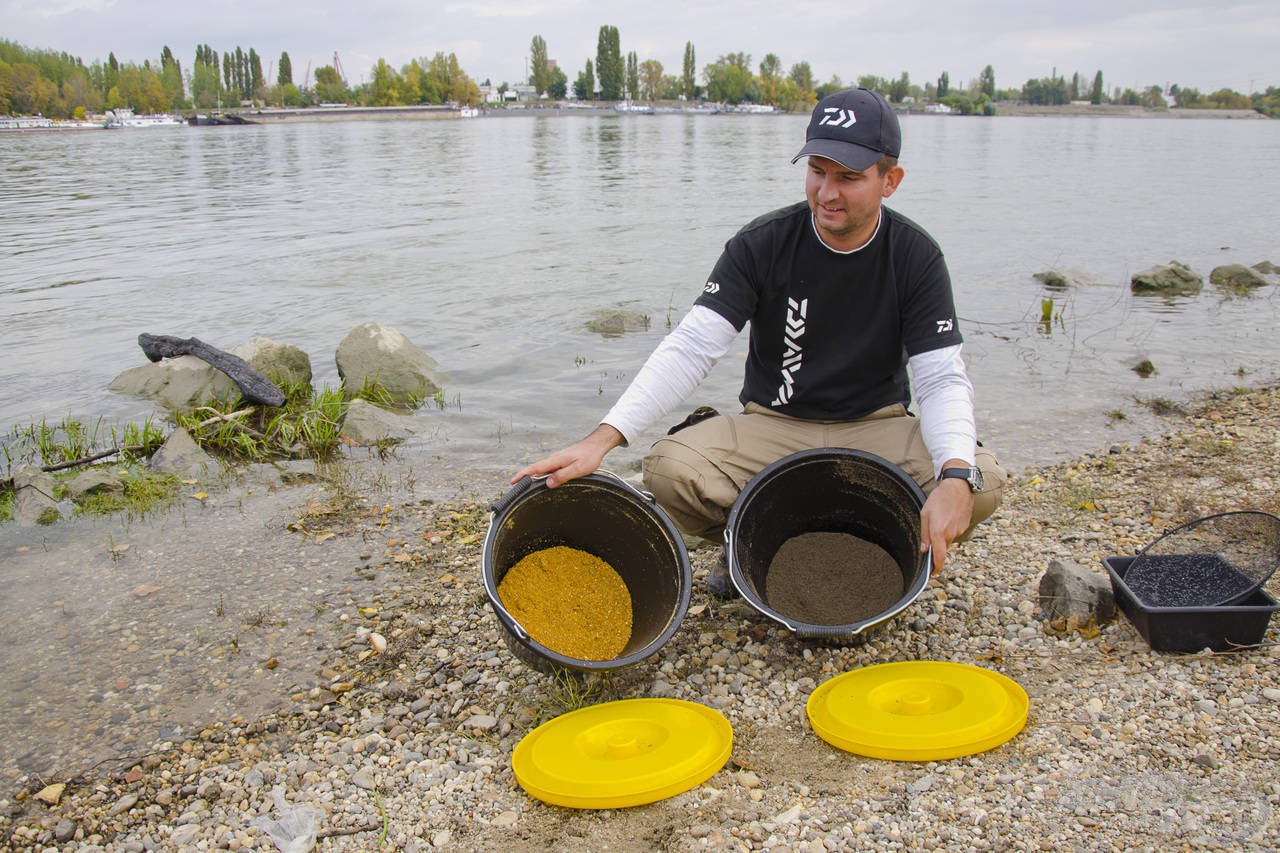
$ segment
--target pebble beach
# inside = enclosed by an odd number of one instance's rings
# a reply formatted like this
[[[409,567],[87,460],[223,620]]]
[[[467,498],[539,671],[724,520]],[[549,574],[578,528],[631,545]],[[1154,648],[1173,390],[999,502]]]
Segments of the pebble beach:
[[[718,554],[706,546],[689,552],[695,573],[691,605],[676,635],[647,661],[612,673],[578,677],[539,673],[518,660],[502,641],[481,580],[481,549],[491,496],[446,502],[334,499],[322,481],[298,486],[261,532],[294,577],[308,562],[290,552],[329,553],[354,579],[308,609],[274,613],[288,628],[244,633],[237,645],[245,681],[291,670],[276,701],[203,719],[169,740],[134,738],[106,761],[27,772],[0,789],[0,849],[84,851],[278,850],[266,824],[286,824],[319,850],[843,850],[847,849],[1138,850],[1197,849],[1270,850],[1280,846],[1280,635],[1274,622],[1257,646],[1220,652],[1156,653],[1123,614],[1103,624],[1044,620],[1037,585],[1052,560],[1071,562],[1104,576],[1103,557],[1132,554],[1179,524],[1219,511],[1254,509],[1280,515],[1280,388],[1269,387],[1159,404],[1163,432],[1136,444],[1107,445],[1069,462],[1015,473],[1002,505],[910,607],[854,644],[803,643],[742,601],[710,598],[702,582]],[[576,810],[547,805],[525,793],[511,771],[517,742],[539,725],[580,706],[640,697],[678,698],[715,708],[733,725],[732,754],[723,768],[697,787],[651,804],[610,810]],[[924,660],[964,663],[999,672],[1020,684],[1031,700],[1025,729],[985,753],[941,761],[903,762],[862,757],[831,746],[813,733],[804,706],[812,690],[839,674],[881,663]],[[289,851],[312,849],[302,837]]]

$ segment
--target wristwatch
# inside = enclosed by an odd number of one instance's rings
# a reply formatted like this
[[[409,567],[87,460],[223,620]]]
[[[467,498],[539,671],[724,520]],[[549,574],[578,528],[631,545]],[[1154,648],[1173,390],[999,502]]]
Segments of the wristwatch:
[[[983,489],[984,481],[981,470],[977,466],[971,467],[949,468],[943,469],[938,477],[939,481],[949,478],[964,479],[973,493],[979,492]]]

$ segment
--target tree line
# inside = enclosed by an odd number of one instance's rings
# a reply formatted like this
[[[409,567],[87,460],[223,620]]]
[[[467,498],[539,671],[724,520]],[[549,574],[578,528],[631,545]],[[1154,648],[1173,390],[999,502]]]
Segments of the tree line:
[[[64,52],[31,49],[0,39],[0,114],[40,114],[55,118],[71,118],[126,106],[140,113],[209,109],[253,103],[258,105],[300,107],[328,102],[376,106],[430,104],[476,104],[481,90],[450,52],[416,58],[398,68],[379,57],[366,82],[351,87],[338,62],[307,71],[298,83],[287,51],[264,71],[264,61],[254,48],[218,51],[206,44],[197,45],[193,61],[186,71],[166,45],[157,61],[119,63],[114,54],[88,65]],[[853,84],[875,89],[896,103],[942,103],[963,114],[994,114],[1000,101],[1052,106],[1082,101],[1131,105],[1157,109],[1169,107],[1251,109],[1280,118],[1280,89],[1273,87],[1247,95],[1226,88],[1205,94],[1191,87],[1153,85],[1140,90],[1105,87],[1101,70],[1089,78],[1080,74],[1029,79],[1018,88],[998,89],[991,64],[963,85],[953,85],[948,72],[919,84],[905,72],[891,79],[868,73],[847,84],[837,76],[817,82],[808,61],[797,61],[786,68],[778,55],[769,52],[757,65],[745,52],[724,54],[699,69],[694,44],[686,41],[679,73],[669,73],[657,59],[641,60],[635,51],[623,52],[618,27],[600,26],[595,56],[587,58],[571,83],[565,70],[551,58],[546,40],[539,34],[531,38],[528,81],[539,98],[613,102],[706,101],[729,104],[755,103],[790,111],[805,111],[825,95]],[[501,94],[512,88],[505,82],[495,87]]]

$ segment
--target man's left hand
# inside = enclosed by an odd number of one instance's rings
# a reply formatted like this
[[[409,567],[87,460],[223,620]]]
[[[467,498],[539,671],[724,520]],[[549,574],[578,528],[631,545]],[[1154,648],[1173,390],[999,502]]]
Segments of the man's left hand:
[[[926,552],[931,545],[933,549],[933,573],[938,574],[942,571],[947,555],[949,545],[969,528],[974,506],[974,497],[968,485],[964,480],[949,478],[938,483],[926,500],[921,513],[921,553]]]

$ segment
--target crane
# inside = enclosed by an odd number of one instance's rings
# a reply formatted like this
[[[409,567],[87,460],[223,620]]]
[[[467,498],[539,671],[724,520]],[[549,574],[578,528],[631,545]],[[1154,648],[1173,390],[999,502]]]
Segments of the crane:
[[[333,60],[333,65],[343,83],[344,88],[349,88],[345,72],[339,59],[338,53],[335,49]]]

